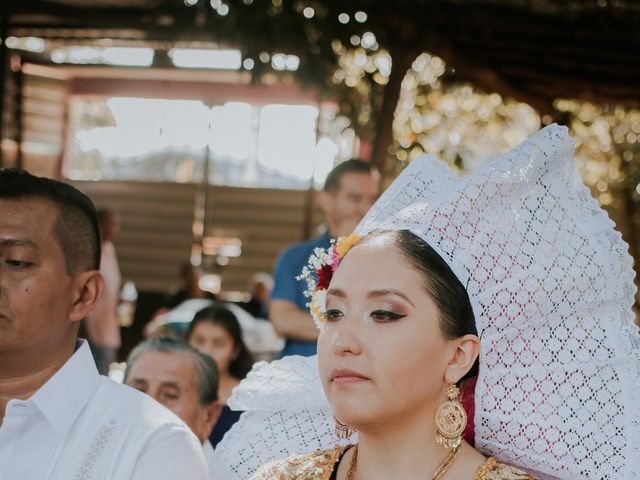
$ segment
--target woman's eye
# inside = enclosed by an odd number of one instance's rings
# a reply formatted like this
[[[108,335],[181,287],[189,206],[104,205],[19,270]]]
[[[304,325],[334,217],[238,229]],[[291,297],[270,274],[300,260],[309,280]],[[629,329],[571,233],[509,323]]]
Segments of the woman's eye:
[[[323,313],[324,320],[329,321],[334,321],[342,317],[343,315],[341,311],[336,309],[330,309]]]
[[[406,315],[396,313],[396,312],[385,310],[375,310],[371,313],[371,317],[375,320],[380,322],[384,322],[398,320],[405,317]]]

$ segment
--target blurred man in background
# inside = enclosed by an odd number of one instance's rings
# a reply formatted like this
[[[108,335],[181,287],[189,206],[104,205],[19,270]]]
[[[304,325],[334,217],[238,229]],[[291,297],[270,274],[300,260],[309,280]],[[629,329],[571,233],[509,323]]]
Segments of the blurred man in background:
[[[110,363],[117,361],[117,355],[121,344],[120,327],[118,321],[117,310],[120,297],[121,276],[115,249],[113,242],[119,231],[119,218],[112,210],[98,210],[98,217],[102,241],[101,264],[100,268],[104,281],[105,287],[101,299],[85,320],[85,332],[100,375],[108,375]]]
[[[286,339],[281,356],[297,354],[308,356],[315,354],[318,332],[306,305],[309,299],[304,296],[305,282],[296,280],[315,248],[329,248],[331,240],[351,233],[378,197],[379,193],[379,173],[368,163],[360,160],[352,159],[338,165],[328,174],[323,190],[319,194],[319,202],[325,216],[327,230],[319,236],[308,241],[291,246],[282,252],[276,263],[273,288],[269,308],[269,317],[278,334]]]

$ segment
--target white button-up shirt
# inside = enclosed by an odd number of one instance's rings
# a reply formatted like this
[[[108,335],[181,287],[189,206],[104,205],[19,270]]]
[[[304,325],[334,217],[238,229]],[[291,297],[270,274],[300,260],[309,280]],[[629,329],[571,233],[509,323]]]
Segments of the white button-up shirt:
[[[87,343],[83,341],[71,358],[33,395],[26,401],[13,399],[8,402],[3,422],[0,428],[0,480],[173,480],[177,479],[204,480],[208,477],[202,447],[193,433],[179,418],[151,398],[129,387],[118,384],[98,374]]]
[[[208,439],[202,444],[203,451],[209,474],[209,480],[216,480],[215,473],[216,468],[215,467],[215,452],[212,445]]]

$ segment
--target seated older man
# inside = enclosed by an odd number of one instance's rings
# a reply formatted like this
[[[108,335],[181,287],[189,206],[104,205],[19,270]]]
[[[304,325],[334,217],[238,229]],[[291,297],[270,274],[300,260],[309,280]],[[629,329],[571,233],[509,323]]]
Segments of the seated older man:
[[[221,404],[217,401],[218,373],[215,362],[209,357],[200,353],[184,341],[166,337],[154,337],[139,344],[129,355],[124,377],[125,384],[147,394],[179,416],[191,429],[203,445],[203,449],[209,472],[209,478],[214,479],[214,468],[212,464],[213,450],[208,438],[221,412]]]

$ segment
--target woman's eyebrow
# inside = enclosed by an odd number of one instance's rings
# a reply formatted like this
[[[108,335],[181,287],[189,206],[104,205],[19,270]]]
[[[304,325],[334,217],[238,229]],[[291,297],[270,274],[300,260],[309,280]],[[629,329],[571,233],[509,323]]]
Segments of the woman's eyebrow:
[[[392,289],[381,289],[370,291],[367,295],[368,298],[376,298],[386,296],[397,296],[403,299],[409,303],[409,304],[415,308],[414,304],[405,294],[398,290]]]
[[[385,296],[396,296],[401,298],[408,302],[412,306],[416,309],[415,305],[405,294],[398,290],[392,289],[379,289],[368,292],[367,298],[377,298]],[[345,291],[341,289],[334,288],[327,291],[327,296],[331,296],[345,299],[347,296]]]
[[[327,296],[333,296],[344,299],[347,296],[344,290],[340,289],[332,288],[334,289],[329,289],[327,292]]]

